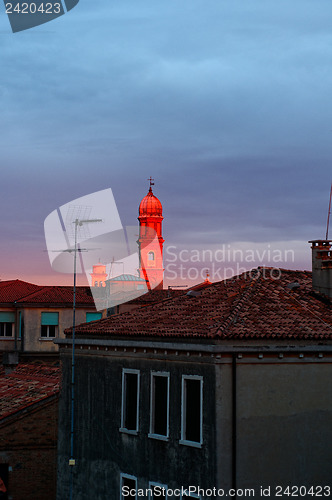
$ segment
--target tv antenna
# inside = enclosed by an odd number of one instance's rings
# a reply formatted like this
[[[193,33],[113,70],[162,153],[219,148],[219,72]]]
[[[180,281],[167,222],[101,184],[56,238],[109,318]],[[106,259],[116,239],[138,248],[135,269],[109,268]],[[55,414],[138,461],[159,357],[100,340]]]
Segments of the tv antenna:
[[[328,240],[329,224],[330,220],[331,208],[332,190],[332,183],[331,181],[330,197],[329,201],[329,205],[327,221],[326,239],[327,240]]]

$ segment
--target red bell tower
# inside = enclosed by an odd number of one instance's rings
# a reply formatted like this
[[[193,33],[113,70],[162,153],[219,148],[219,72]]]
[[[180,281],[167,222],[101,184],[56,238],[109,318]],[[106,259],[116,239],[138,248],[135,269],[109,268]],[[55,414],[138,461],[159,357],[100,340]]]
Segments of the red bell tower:
[[[163,289],[163,246],[164,240],[162,237],[162,205],[158,198],[152,193],[153,180],[150,176],[150,187],[147,195],[142,200],[139,206],[139,241],[138,239],[140,261],[139,266],[139,271],[140,277],[146,279],[149,290],[154,288],[159,289]]]

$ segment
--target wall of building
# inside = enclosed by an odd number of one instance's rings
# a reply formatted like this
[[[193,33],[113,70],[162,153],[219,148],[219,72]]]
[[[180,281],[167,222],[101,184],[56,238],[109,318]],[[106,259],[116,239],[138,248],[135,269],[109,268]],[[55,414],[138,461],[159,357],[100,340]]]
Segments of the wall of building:
[[[58,352],[58,346],[53,343],[54,338],[41,338],[41,312],[59,312],[58,338],[64,338],[64,330],[72,326],[73,322],[73,312],[72,308],[58,308],[25,308],[23,312],[24,324],[24,351],[53,352]],[[84,309],[76,308],[76,324],[85,323],[86,321],[86,313],[90,309]]]
[[[260,486],[272,487],[271,497],[276,486],[302,485],[308,487],[330,485],[332,474],[332,382],[332,368],[331,357],[318,358],[317,354],[306,354],[302,359],[295,353],[280,360],[277,355],[266,356],[260,361],[257,355],[237,359],[236,374],[236,484],[237,488],[254,488],[258,495]],[[232,466],[232,454],[224,455],[224,450],[230,450],[227,433],[233,433],[230,408],[232,383],[230,376],[225,376],[225,365],[220,365],[217,405],[220,405],[218,420],[219,477],[223,478],[228,466]]]
[[[16,417],[9,418],[4,422],[0,422],[0,464],[7,464],[9,468],[8,498],[14,500],[54,500],[56,495],[56,459],[58,408],[58,398],[54,397],[46,403],[34,405],[33,410],[18,413]]]
[[[75,448],[74,456],[78,460],[74,470],[74,493],[73,498],[83,500],[93,498],[94,500],[119,499],[120,473],[124,473],[138,477],[138,488],[147,488],[149,481],[167,484],[170,489],[193,484],[207,487],[216,484],[215,433],[215,376],[213,364],[191,359],[185,355],[174,357],[171,363],[167,363],[166,356],[160,355],[160,359],[150,359],[147,355],[139,357],[119,357],[113,356],[77,355],[76,373]],[[181,382],[182,374],[203,376],[203,404],[204,412],[202,449],[179,444],[181,433]],[[167,442],[148,437],[150,418],[150,383],[151,371],[170,371],[170,436]],[[68,465],[69,452],[70,418],[68,413],[70,393],[70,356],[63,356],[63,387],[60,403],[59,442],[59,466],[57,500],[69,497],[69,469]],[[140,370],[140,422],[138,435],[131,435],[119,431],[121,423],[122,375],[122,368],[131,368]]]

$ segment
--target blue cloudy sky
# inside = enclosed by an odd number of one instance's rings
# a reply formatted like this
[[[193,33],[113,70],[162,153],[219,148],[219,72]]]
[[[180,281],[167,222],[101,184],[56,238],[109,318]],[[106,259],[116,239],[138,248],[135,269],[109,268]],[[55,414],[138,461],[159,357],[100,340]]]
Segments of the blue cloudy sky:
[[[224,247],[256,251],[257,263],[273,264],[265,250],[294,250],[294,257],[285,259],[281,267],[311,268],[308,239],[325,237],[332,159],[332,5],[330,0],[82,0],[74,9],[60,18],[36,28],[13,34],[2,4],[0,10],[0,68],[1,234],[0,247],[1,257],[0,279],[19,278],[37,282],[61,283],[66,277],[51,271],[45,245],[43,223],[49,212],[73,199],[106,188],[112,188],[123,224],[136,225],[137,207],[148,188],[147,177],[155,177],[155,193],[164,204],[164,238],[178,257],[207,249],[215,252]],[[213,264],[202,259],[192,266],[211,268]]]

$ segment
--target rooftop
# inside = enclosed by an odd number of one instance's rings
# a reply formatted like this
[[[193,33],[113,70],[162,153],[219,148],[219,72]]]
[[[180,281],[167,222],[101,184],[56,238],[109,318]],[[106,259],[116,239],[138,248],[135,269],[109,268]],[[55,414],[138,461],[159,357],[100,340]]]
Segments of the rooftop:
[[[73,287],[69,286],[41,286],[19,280],[0,281],[0,304],[12,304],[15,302],[22,305],[33,304],[56,304],[72,306],[73,300]],[[90,287],[76,287],[76,305],[89,305],[94,306],[94,301],[91,292]]]
[[[59,391],[60,373],[60,369],[57,367],[38,362],[32,363],[20,363],[14,370],[7,374],[2,365],[0,368],[0,420],[12,415],[27,408],[32,405],[58,393]]]
[[[313,293],[311,272],[305,271],[280,270],[280,276],[276,276],[271,268],[260,268],[255,272],[247,272],[235,277],[203,287],[193,293],[187,290],[178,295],[130,312],[121,314],[94,322],[80,325],[76,329],[76,336],[80,338],[93,337],[105,338],[114,337],[159,337],[202,339],[313,339],[332,340],[332,328],[331,305]],[[70,336],[70,328],[65,332]]]

